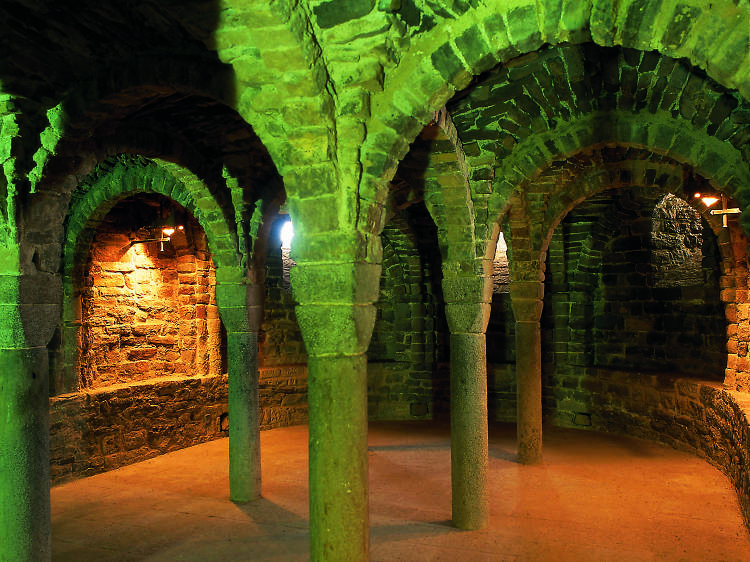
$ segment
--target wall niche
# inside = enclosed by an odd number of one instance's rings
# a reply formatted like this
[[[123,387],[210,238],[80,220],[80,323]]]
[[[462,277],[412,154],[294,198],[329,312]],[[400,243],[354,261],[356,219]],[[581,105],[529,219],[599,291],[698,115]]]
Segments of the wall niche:
[[[81,386],[90,389],[167,377],[187,377],[217,375],[222,371],[220,319],[215,297],[215,270],[209,253],[205,235],[196,220],[183,209],[166,198],[153,196],[137,196],[125,200],[114,207],[99,225],[92,243],[81,289],[81,349],[80,362]],[[160,226],[174,219],[178,228],[166,242]]]

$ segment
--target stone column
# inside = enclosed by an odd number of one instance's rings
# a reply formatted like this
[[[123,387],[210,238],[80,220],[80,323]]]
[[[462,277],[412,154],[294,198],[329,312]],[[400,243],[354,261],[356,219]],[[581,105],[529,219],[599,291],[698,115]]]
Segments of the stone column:
[[[26,561],[50,559],[50,529],[49,374],[47,345],[60,319],[61,284],[59,278],[51,275],[38,275],[23,277],[12,275],[0,275],[0,412],[0,560]]]
[[[487,386],[486,353],[486,329],[490,315],[489,292],[491,285],[485,277],[443,279],[443,290],[446,301],[446,315],[450,331],[451,451],[452,519],[455,527],[471,530],[485,528],[489,520]]]
[[[295,296],[300,305],[295,308],[308,355],[309,455],[310,548],[311,560],[368,560],[369,551],[367,428],[367,361],[365,353],[372,333],[376,312],[372,302],[377,294],[380,266],[367,264],[299,265],[292,270],[292,284]]]
[[[543,282],[512,282],[510,286],[511,302],[516,322],[516,369],[517,391],[517,425],[518,459],[522,464],[535,464],[542,462],[542,403],[541,380],[541,342],[540,319],[542,310]]]
[[[261,472],[259,423],[260,415],[258,386],[257,335],[262,316],[262,288],[246,279],[240,269],[218,268],[216,293],[221,317],[227,332],[229,404],[229,470],[230,500],[237,502],[249,502],[261,496]]]
[[[0,349],[0,454],[0,560],[18,561],[47,560],[51,557],[50,538],[49,407],[47,347],[23,349]]]

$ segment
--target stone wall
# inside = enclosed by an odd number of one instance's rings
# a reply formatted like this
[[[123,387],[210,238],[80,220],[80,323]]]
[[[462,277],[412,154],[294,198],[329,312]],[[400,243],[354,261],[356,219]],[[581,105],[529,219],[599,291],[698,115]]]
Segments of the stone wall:
[[[161,379],[55,396],[50,400],[51,476],[53,484],[110,470],[196,444],[228,436],[228,408],[227,379],[225,375],[185,378]],[[259,396],[261,405],[260,426],[262,430],[307,423],[306,365],[290,367],[260,368]]]
[[[548,411],[548,419],[558,425],[569,427],[585,427],[660,442],[705,458],[729,476],[737,491],[745,521],[750,525],[750,440],[750,400],[747,394],[725,390],[720,383],[681,378],[675,375],[596,368],[589,368],[582,379],[547,380],[545,394],[556,393],[554,404],[559,404],[557,411]],[[561,400],[561,388],[566,388],[569,401]]]
[[[388,420],[399,419],[422,419],[447,414],[449,401],[449,382],[447,365],[441,368],[449,353],[441,304],[440,277],[435,271],[439,259],[435,245],[429,243],[434,226],[423,204],[415,204],[406,212],[396,213],[383,230],[383,260],[376,320],[368,353],[368,411],[370,419]]]
[[[264,316],[258,341],[259,384],[260,402],[262,406],[261,425],[262,429],[307,423],[307,355],[295,312],[295,303],[289,281],[289,271],[295,265],[289,254],[289,250],[281,247],[280,232],[286,218],[278,218],[271,231],[265,266],[265,285]]]
[[[51,478],[54,484],[73,478],[88,476],[227,435],[227,377],[219,376],[178,377],[170,380],[144,381],[98,390],[89,390],[52,397],[50,401]]]
[[[169,242],[140,242],[161,237],[161,231],[143,227],[134,208],[146,205],[160,207],[164,202],[144,199],[127,201],[116,206],[99,226],[92,244],[81,292],[80,365],[80,385],[86,388],[97,388],[167,376],[218,375],[222,370],[220,319],[215,297],[215,272],[208,250],[205,236],[194,219],[186,220],[182,231],[176,231]]]
[[[628,221],[627,226],[611,239],[604,254],[600,280],[595,293],[593,311],[593,341],[594,363],[603,366],[644,369],[659,369],[692,373],[704,378],[723,380],[726,357],[726,323],[723,304],[719,297],[719,280],[716,245],[709,228],[700,229],[689,236],[665,236],[665,232],[654,233],[655,222],[664,225],[662,220],[654,221],[651,209],[645,208]],[[690,248],[686,246],[685,240],[695,238]],[[687,271],[685,262],[692,265],[692,272]]]
[[[543,362],[559,370],[564,366],[587,366],[596,364],[602,367],[677,371],[705,379],[723,380],[726,363],[727,320],[720,292],[722,273],[716,239],[709,227],[690,217],[691,233],[664,233],[667,221],[671,230],[682,228],[664,216],[662,199],[650,189],[631,188],[626,190],[609,190],[591,198],[571,211],[555,232],[549,246],[545,287],[545,305],[542,318],[543,334]],[[691,275],[682,275],[686,261],[690,261]]]

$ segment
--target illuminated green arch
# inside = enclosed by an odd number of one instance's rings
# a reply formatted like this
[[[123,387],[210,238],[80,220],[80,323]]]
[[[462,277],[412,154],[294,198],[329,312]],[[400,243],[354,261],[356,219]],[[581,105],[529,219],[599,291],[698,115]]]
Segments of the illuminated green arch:
[[[693,64],[707,69],[708,75],[727,88],[737,88],[746,99],[750,98],[750,72],[745,71],[750,65],[750,26],[741,23],[750,21],[750,7],[727,0],[717,0],[709,11],[702,0],[686,0],[680,3],[645,0],[617,2],[613,0],[583,0],[576,2],[518,0],[514,2],[492,2],[467,11],[449,22],[445,21],[413,40],[409,50],[401,55],[402,62],[386,81],[386,88],[372,100],[372,106],[380,108],[367,125],[368,135],[363,148],[365,172],[376,190],[384,188],[385,181],[391,178],[399,161],[406,153],[412,138],[431,118],[432,112],[449,100],[455,91],[466,86],[474,75],[517,56],[533,51],[546,44],[594,42],[602,46],[619,45],[641,50],[655,50],[674,58],[686,57]],[[660,36],[654,29],[664,29]]]
[[[71,206],[66,225],[66,243],[63,250],[64,261],[63,272],[66,279],[73,279],[77,273],[76,268],[86,263],[81,254],[87,251],[90,240],[87,236],[93,236],[93,226],[103,219],[117,202],[137,193],[156,193],[166,196],[186,208],[197,220],[206,234],[214,263],[217,269],[224,266],[237,266],[240,262],[235,224],[227,221],[224,213],[201,180],[183,168],[160,160],[150,160],[135,156],[119,156],[112,166],[101,166],[78,189],[79,196]]]
[[[750,203],[750,170],[741,153],[729,144],[708,135],[685,122],[657,115],[611,112],[604,114],[592,114],[529,139],[504,160],[496,171],[495,188],[490,198],[490,220],[500,221],[512,203],[514,193],[520,191],[554,161],[598,146],[615,145],[643,148],[669,157],[683,164],[687,164],[746,209]],[[555,226],[574,205],[593,193],[554,197],[542,216],[534,216],[534,210],[530,208],[528,220],[538,225],[539,231],[544,224],[545,235],[536,241],[535,251],[543,252],[550,235]],[[743,216],[741,223],[747,232],[750,219]],[[556,146],[559,150],[551,152],[549,146]]]

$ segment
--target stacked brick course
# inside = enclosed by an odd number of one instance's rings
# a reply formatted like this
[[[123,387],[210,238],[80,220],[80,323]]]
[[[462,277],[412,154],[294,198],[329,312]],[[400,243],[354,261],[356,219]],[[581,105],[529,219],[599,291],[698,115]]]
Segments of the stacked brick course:
[[[127,215],[128,209],[120,205],[100,227],[91,248],[89,268],[83,281],[81,338],[82,350],[80,361],[83,387],[94,388],[167,376],[215,376],[222,371],[220,322],[214,293],[215,271],[206,247],[205,238],[193,220],[184,231],[175,233],[171,242],[137,242],[160,236],[160,232],[147,229],[123,229],[121,213]]]

